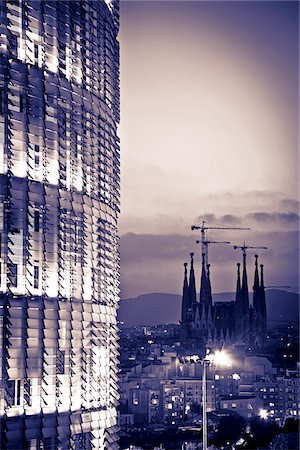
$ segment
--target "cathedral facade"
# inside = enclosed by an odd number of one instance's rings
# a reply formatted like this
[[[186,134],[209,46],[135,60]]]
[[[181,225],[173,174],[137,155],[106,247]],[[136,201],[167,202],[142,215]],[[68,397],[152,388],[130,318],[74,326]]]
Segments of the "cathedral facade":
[[[255,254],[255,265],[253,291],[253,305],[250,305],[249,298],[247,270],[245,252],[243,256],[242,273],[240,263],[237,264],[237,279],[235,301],[213,303],[210,275],[210,265],[206,264],[204,252],[202,256],[202,265],[199,297],[197,299],[194,263],[194,254],[191,253],[190,269],[188,275],[188,264],[184,263],[184,276],[181,317],[182,332],[185,338],[196,338],[205,346],[228,345],[236,345],[259,349],[263,347],[264,343],[267,325],[266,306],[263,270],[263,265],[260,265],[260,274],[258,267],[258,256]]]

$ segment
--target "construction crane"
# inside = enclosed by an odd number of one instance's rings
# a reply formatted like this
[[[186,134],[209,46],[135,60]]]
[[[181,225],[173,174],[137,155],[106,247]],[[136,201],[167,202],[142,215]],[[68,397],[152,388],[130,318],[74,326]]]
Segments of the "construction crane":
[[[202,244],[202,254],[205,254],[205,263],[207,266],[208,262],[208,246],[211,244],[230,244],[230,241],[216,241],[208,239],[204,240],[206,241],[198,240],[196,240],[196,244]]]
[[[240,246],[238,246],[234,245],[234,249],[241,249],[244,256],[245,255],[246,257],[246,250],[249,249],[268,249],[268,247],[262,246],[252,246],[246,245],[245,241],[244,244]]]
[[[213,226],[207,226],[205,225],[206,221],[203,221],[201,225],[193,225],[191,226],[191,230],[200,230],[201,232],[201,238],[200,242],[202,243],[202,253],[206,253],[207,246],[205,245],[206,237],[206,231],[210,229],[219,230],[250,230],[250,228],[240,227],[233,227]]]

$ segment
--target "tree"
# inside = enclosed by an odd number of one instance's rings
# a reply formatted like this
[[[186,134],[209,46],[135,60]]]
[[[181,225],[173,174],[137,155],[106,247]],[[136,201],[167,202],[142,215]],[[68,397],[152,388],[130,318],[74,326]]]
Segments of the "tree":
[[[225,445],[228,441],[231,444],[236,442],[242,434],[246,426],[246,420],[238,414],[233,414],[235,415],[225,416],[221,417],[219,424],[217,433],[214,442],[217,446]]]

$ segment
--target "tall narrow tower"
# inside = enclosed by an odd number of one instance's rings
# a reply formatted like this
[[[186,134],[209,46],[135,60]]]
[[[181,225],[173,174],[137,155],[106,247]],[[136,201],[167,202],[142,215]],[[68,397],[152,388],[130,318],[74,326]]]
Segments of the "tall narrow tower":
[[[181,320],[181,324],[185,324],[188,320],[188,311],[190,307],[190,299],[188,282],[187,275],[187,263],[184,263],[184,277],[183,288],[182,303]]]
[[[265,335],[267,330],[267,318],[266,301],[265,292],[264,279],[264,275],[263,271],[264,267],[261,263],[260,268],[261,266],[261,271],[260,290],[260,300],[261,320],[261,327],[263,336],[263,340],[265,339]]]
[[[193,256],[194,258],[194,252],[190,253],[191,261],[190,269],[189,282],[189,301],[191,306],[194,307],[196,302],[196,289],[195,278],[194,265],[194,261]]]
[[[119,146],[117,132],[119,117],[119,85],[118,6],[116,0],[72,1],[21,1],[1,1],[0,10],[1,37],[0,52],[0,231],[1,244],[0,267],[0,447],[10,449],[111,449],[116,448],[116,408],[118,400],[117,381],[117,335],[116,316],[119,288],[119,265],[117,227],[119,208]]]
[[[210,265],[205,266],[205,255],[203,252],[202,257],[202,266],[201,275],[200,294],[200,298],[199,296],[200,303],[200,307],[205,306],[206,309],[212,306],[211,284],[210,283],[210,274],[209,269]]]

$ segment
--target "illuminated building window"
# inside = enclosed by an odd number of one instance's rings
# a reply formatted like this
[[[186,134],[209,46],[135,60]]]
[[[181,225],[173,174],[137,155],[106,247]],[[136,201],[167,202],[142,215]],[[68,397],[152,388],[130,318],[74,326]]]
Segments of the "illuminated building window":
[[[35,145],[34,148],[35,152],[34,153],[34,160],[35,168],[37,171],[40,167],[40,149],[39,145]]]
[[[40,448],[39,440],[37,439],[31,439],[29,443],[29,446],[28,450],[40,450],[41,446]]]
[[[39,65],[39,46],[38,44],[34,44],[34,63],[35,65]]]
[[[17,287],[18,282],[17,265],[18,264],[13,263],[9,263],[7,264],[8,272],[8,279],[11,287]]]

